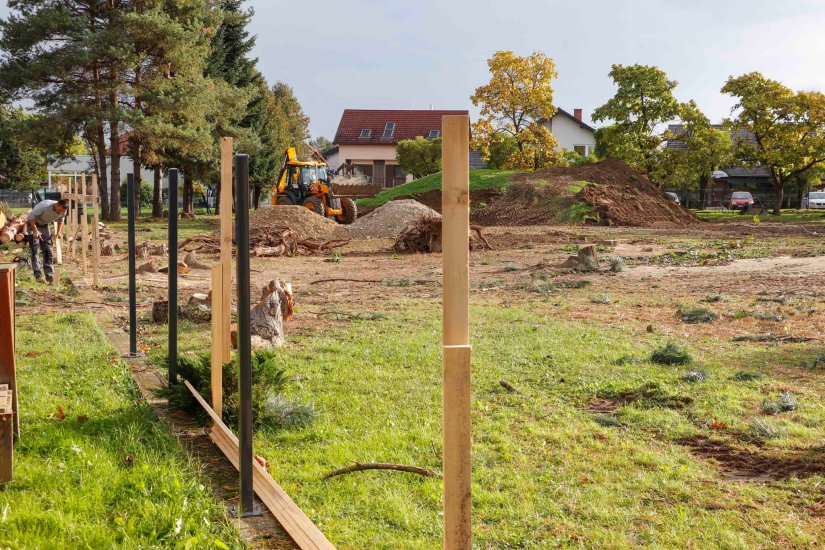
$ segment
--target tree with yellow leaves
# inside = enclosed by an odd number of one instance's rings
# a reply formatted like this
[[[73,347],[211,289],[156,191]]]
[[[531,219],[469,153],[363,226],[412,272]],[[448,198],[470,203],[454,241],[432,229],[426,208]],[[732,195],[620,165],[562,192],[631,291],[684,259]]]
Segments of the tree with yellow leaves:
[[[561,152],[557,150],[558,142],[541,122],[551,118],[556,111],[553,102],[552,80],[557,74],[554,61],[541,52],[535,52],[526,57],[518,57],[511,51],[498,51],[488,61],[491,78],[488,84],[477,88],[471,99],[474,105],[481,106],[480,118],[473,126],[473,147],[479,150],[485,159],[489,159],[491,146],[507,135],[515,141],[515,148],[504,163],[506,169],[534,169],[563,163]]]

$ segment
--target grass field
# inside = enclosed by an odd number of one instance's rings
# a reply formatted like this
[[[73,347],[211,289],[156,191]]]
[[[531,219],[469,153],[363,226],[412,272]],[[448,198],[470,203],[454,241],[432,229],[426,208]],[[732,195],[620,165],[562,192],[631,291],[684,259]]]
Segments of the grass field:
[[[441,189],[441,172],[408,183],[384,190],[374,197],[359,199],[357,205],[364,208],[375,208],[401,196],[423,193]],[[470,190],[497,189],[503,189],[510,185],[510,176],[517,172],[513,171],[486,169],[470,170]]]
[[[767,215],[761,218],[761,222],[788,222],[825,223],[825,211],[790,209],[783,209],[780,216]],[[700,210],[695,212],[699,218],[705,221],[734,220],[746,221],[754,216],[747,216],[739,214],[737,211]]]
[[[815,546],[825,533],[816,511],[822,496],[819,476],[782,479],[769,485],[720,480],[712,467],[693,456],[688,442],[709,438],[738,449],[759,450],[780,464],[798,448],[823,436],[825,406],[814,390],[795,381],[800,362],[816,353],[807,343],[778,348],[749,344],[745,354],[739,344],[716,337],[694,339],[689,345],[695,363],[689,366],[664,366],[650,362],[651,351],[669,341],[663,336],[613,328],[606,332],[597,322],[569,321],[551,301],[505,307],[477,303],[472,309],[474,462],[474,534],[477,547],[498,549],[570,546],[593,548],[659,547],[736,548]],[[355,462],[395,462],[441,470],[440,416],[441,412],[440,303],[412,300],[385,305],[381,321],[358,321],[308,337],[298,337],[282,351],[283,366],[298,379],[293,395],[314,404],[321,415],[309,429],[257,433],[256,451],[269,461],[273,476],[340,548],[437,548],[441,537],[440,481],[396,472],[364,472],[323,481],[324,473]],[[797,412],[767,417],[760,412],[763,401],[776,396],[781,387],[800,396]],[[185,323],[180,337],[184,349],[203,350],[208,344],[208,330]],[[775,435],[760,440],[751,424],[756,417]],[[593,401],[616,401],[616,411],[590,410]],[[593,290],[571,290],[564,302],[584,300]],[[147,338],[161,360],[163,335]],[[708,374],[708,379],[688,381],[684,375],[693,369]],[[508,392],[499,380],[509,381],[520,393]],[[753,380],[736,373],[756,373]]]
[[[221,507],[213,500],[207,480],[197,466],[186,458],[179,445],[141,398],[126,368],[107,342],[89,314],[48,313],[18,317],[18,378],[21,415],[21,438],[15,448],[15,480],[0,491],[0,547],[13,549],[114,548],[168,549],[173,548],[242,548],[237,531],[227,523]]]

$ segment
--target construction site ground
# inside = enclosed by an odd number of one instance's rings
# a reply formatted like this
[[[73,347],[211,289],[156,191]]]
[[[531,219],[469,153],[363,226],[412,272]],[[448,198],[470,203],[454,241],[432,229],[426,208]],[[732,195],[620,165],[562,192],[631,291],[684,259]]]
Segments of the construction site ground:
[[[825,343],[825,228],[821,224],[761,223],[727,220],[722,223],[697,222],[684,227],[498,226],[483,229],[493,249],[471,252],[471,334],[473,342],[474,537],[478,548],[541,548],[570,545],[597,548],[658,547],[813,548],[825,537]],[[295,383],[290,391],[319,410],[318,420],[305,429],[256,433],[256,452],[267,460],[272,475],[338,548],[437,548],[441,539],[441,481],[400,472],[358,472],[324,481],[324,473],[357,462],[392,462],[441,471],[441,255],[394,253],[391,239],[354,240],[334,253],[251,259],[253,292],[275,277],[293,283],[296,316],[288,324],[282,359]],[[92,294],[78,267],[67,262],[62,288],[38,287],[23,270],[18,304],[21,315],[49,306],[110,313],[124,328],[128,321],[126,255],[121,254],[104,261],[103,287]],[[166,325],[151,323],[152,302],[166,299],[166,274],[149,273],[138,276],[139,345],[151,363],[163,367],[166,351]],[[209,323],[180,323],[181,352],[209,351]],[[595,245],[602,259],[597,272],[575,272],[560,266],[582,246]],[[690,365],[662,365],[651,362],[651,351],[671,342],[690,351]],[[209,292],[209,271],[196,269],[180,277],[181,304],[193,293]],[[164,221],[139,221],[138,239],[160,243],[165,238]],[[218,229],[216,218],[181,220],[182,236]],[[767,404],[790,393],[797,407],[777,414]],[[685,322],[695,308],[704,308],[716,317],[708,322]],[[124,225],[114,224],[111,229],[125,242]]]

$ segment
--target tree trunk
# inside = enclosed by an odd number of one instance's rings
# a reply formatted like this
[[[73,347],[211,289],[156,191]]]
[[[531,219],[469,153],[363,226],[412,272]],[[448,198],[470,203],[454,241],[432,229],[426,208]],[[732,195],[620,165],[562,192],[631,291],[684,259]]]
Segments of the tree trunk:
[[[133,172],[135,181],[134,194],[134,204],[136,211],[137,216],[141,211],[141,182],[142,184],[141,175],[141,148],[139,144],[133,141],[132,153],[133,157]]]
[[[261,184],[253,184],[253,206],[256,211],[259,207],[261,195]]]
[[[154,167],[154,181],[152,205],[152,216],[158,218],[162,216],[163,212],[162,183],[161,167]]]
[[[699,209],[704,211],[707,207],[707,190],[709,181],[709,177],[705,176],[702,176],[699,181]]]
[[[183,208],[183,212],[190,215],[194,215],[194,211],[193,200],[194,196],[193,189],[193,178],[190,171],[184,172],[184,184],[183,195],[184,201]]]
[[[110,121],[111,177],[111,188],[112,190],[110,208],[110,220],[117,221],[121,219],[120,188],[120,161],[119,138],[119,121],[115,116]],[[113,94],[112,101],[114,106],[116,99],[116,95]]]
[[[775,201],[772,214],[778,216],[782,213],[781,212],[782,203],[784,198],[784,182],[783,178],[779,175],[772,169],[772,177],[775,190]]]
[[[110,220],[110,215],[109,190],[108,186],[107,169],[106,141],[105,137],[104,124],[102,119],[98,119],[96,131],[97,152],[98,160],[98,181],[100,205],[100,210],[104,220]]]

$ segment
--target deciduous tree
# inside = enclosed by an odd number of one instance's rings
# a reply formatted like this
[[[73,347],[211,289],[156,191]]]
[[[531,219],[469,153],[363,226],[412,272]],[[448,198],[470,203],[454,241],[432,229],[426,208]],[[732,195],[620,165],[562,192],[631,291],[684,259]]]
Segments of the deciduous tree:
[[[47,175],[46,158],[39,148],[24,138],[27,134],[25,126],[29,117],[21,109],[0,105],[0,188],[29,189],[34,189],[40,186],[45,182]]]
[[[441,170],[441,139],[426,139],[422,136],[418,136],[412,140],[402,140],[398,142],[396,149],[396,154],[399,165],[406,172],[411,174],[416,178],[420,178],[437,172]]]
[[[506,168],[532,169],[561,163],[561,154],[557,150],[558,142],[541,122],[551,119],[556,110],[553,104],[553,94],[552,81],[557,75],[554,61],[541,52],[536,52],[526,57],[520,57],[509,51],[498,51],[488,61],[491,78],[488,84],[478,87],[471,99],[474,105],[481,106],[480,118],[473,126],[473,146],[480,150],[485,159],[491,158],[491,150],[502,134],[512,137],[515,142],[515,149],[504,164]]]
[[[660,127],[664,124],[675,119],[678,114],[678,103],[672,94],[677,82],[668,79],[666,74],[657,67],[642,65],[618,65],[613,65],[609,75],[617,86],[616,95],[594,111],[593,120],[597,122],[613,121],[612,125],[601,128],[596,132],[597,154],[602,157],[619,158],[635,168],[647,170],[652,177],[658,162],[658,155],[665,139]]]
[[[722,89],[723,93],[731,94],[738,101],[732,111],[735,115],[731,122],[733,128],[750,134],[735,142],[735,154],[739,163],[750,166],[764,165],[769,169],[776,196],[773,213],[779,216],[786,183],[796,180],[825,162],[825,95],[819,92],[799,91],[795,92],[777,81],[766,78],[760,73],[752,72],[736,77],[730,77]]]

